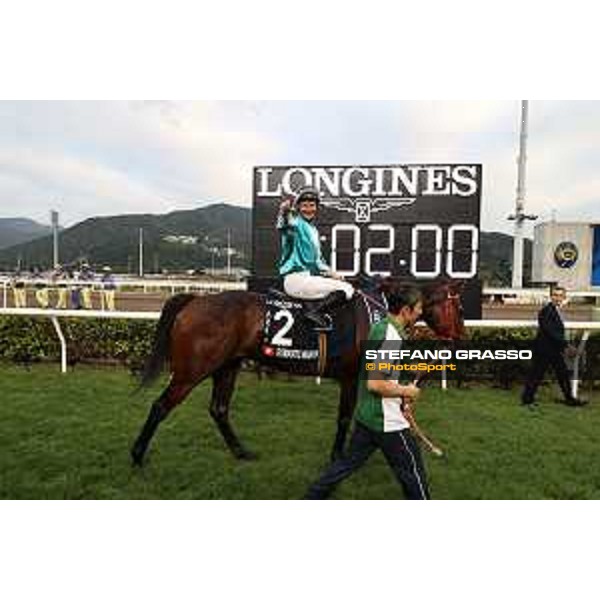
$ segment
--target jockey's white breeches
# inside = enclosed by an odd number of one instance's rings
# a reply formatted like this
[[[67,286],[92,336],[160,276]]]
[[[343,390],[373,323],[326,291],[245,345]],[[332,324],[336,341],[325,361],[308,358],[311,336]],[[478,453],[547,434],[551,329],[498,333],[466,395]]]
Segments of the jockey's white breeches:
[[[307,272],[296,272],[288,274],[284,278],[284,291],[290,296],[305,300],[316,300],[324,298],[332,292],[340,290],[344,292],[348,300],[353,297],[354,291],[353,285],[347,282],[327,277],[319,276],[314,276]]]

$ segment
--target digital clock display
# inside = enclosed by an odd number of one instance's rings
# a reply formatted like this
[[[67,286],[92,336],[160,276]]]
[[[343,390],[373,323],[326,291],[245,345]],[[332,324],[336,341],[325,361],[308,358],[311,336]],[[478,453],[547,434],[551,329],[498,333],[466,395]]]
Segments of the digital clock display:
[[[324,258],[334,270],[350,279],[361,273],[386,276],[390,275],[414,282],[432,280],[442,277],[465,280],[467,284],[465,311],[467,318],[480,318],[478,268],[482,165],[464,164],[416,165],[334,167],[276,166],[255,168],[253,186],[253,275],[251,287],[259,289],[276,278],[280,247],[279,234],[275,227],[279,206],[284,196],[291,196],[303,186],[312,186],[319,190],[321,201],[316,224],[320,234]]]

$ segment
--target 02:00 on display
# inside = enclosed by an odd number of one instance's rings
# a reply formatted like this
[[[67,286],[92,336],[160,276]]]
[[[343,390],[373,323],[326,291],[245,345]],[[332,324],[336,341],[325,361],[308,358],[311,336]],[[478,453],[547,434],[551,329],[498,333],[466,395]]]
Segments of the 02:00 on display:
[[[475,225],[461,224],[450,225],[445,232],[439,224],[415,224],[410,229],[410,246],[408,258],[403,257],[398,260],[398,267],[408,267],[410,275],[417,279],[428,279],[440,276],[443,268],[446,275],[454,279],[469,279],[477,275],[479,231]],[[388,276],[392,274],[390,260],[396,251],[396,238],[394,226],[390,224],[369,224],[365,230],[354,224],[336,224],[331,227],[331,269],[346,277],[356,276],[362,269],[369,275]],[[363,248],[367,243],[365,234],[376,234],[381,242],[376,245],[368,244],[368,248]],[[387,257],[389,268],[382,269],[373,264]],[[350,264],[342,264],[348,262],[340,258],[342,254],[351,254]],[[351,248],[346,248],[342,238],[351,238]],[[425,256],[432,259],[427,261],[427,265],[423,266]]]

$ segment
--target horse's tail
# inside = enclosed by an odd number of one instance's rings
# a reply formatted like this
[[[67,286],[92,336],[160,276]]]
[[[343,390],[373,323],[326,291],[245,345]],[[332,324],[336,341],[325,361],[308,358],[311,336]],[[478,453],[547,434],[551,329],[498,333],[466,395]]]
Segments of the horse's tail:
[[[178,294],[169,298],[163,307],[155,332],[151,353],[146,360],[141,377],[140,388],[146,387],[152,383],[160,374],[165,361],[169,358],[170,336],[171,330],[177,315],[191,300],[196,297],[192,294]]]

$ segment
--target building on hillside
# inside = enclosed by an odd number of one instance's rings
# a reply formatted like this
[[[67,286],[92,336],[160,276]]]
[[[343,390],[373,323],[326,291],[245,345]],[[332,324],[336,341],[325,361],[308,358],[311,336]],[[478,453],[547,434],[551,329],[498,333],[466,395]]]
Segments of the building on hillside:
[[[189,245],[193,245],[197,244],[198,240],[198,236],[180,235],[167,235],[163,236],[162,240],[168,243],[175,244]]]

